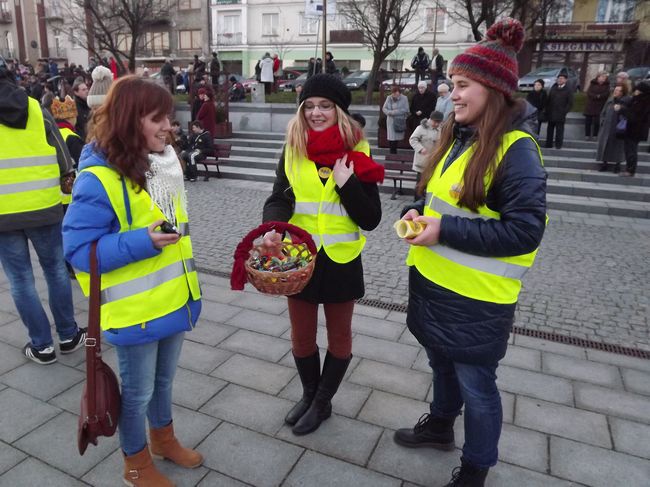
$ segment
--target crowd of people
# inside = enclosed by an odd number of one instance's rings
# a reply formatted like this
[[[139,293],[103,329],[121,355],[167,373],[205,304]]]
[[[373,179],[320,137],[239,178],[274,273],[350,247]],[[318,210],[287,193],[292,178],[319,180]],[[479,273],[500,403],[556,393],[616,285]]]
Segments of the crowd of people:
[[[607,172],[610,163],[614,164],[614,173],[630,177],[635,176],[638,157],[638,144],[648,139],[650,123],[650,80],[641,80],[633,87],[627,72],[617,72],[614,85],[610,85],[608,72],[602,70],[590,82],[586,92],[587,98],[584,109],[585,141],[597,140],[596,160],[602,162],[598,171]],[[546,147],[562,149],[566,118],[574,103],[574,95],[567,83],[568,74],[562,70],[550,90],[546,92],[544,80],[539,79],[534,82],[534,89],[527,96],[527,101],[537,109],[537,135],[543,123],[547,123]],[[626,161],[626,170],[621,173],[620,168],[622,161]]]
[[[173,383],[185,335],[196,327],[201,311],[201,290],[192,251],[184,178],[196,181],[196,165],[211,152],[216,118],[213,87],[221,70],[215,53],[210,67],[195,55],[191,133],[187,138],[179,122],[169,120],[174,110],[172,68],[161,71],[166,87],[137,74],[119,77],[106,65],[68,78],[36,95],[29,70],[0,60],[0,171],[10,176],[10,184],[0,192],[0,257],[16,306],[30,338],[22,353],[35,363],[47,365],[58,359],[49,323],[35,289],[28,244],[31,240],[45,273],[60,354],[73,353],[84,345],[86,332],[74,319],[70,272],[86,295],[89,291],[90,254],[95,242],[102,284],[101,325],[104,339],[116,348],[121,385],[121,410],[118,430],[126,485],[145,487],[174,485],[154,464],[152,454],[188,469],[202,465],[203,454],[181,445],[175,434],[172,410]],[[442,57],[436,51],[432,61],[421,48],[413,61],[419,74],[418,90],[410,100],[395,85],[383,106],[392,153],[409,128],[418,178],[416,200],[392,217],[420,224],[424,231],[408,239],[409,295],[407,326],[426,352],[433,375],[433,396],[428,410],[413,426],[395,430],[394,441],[405,448],[455,449],[454,423],[463,410],[464,440],[460,462],[446,487],[481,487],[497,460],[502,421],[501,399],[496,383],[496,369],[505,354],[523,276],[533,264],[546,227],[546,177],[536,136],[541,124],[531,123],[535,116],[549,123],[548,144],[562,147],[564,121],[572,99],[563,72],[547,95],[537,86],[527,101],[516,97],[518,74],[517,54],[524,43],[524,29],[516,19],[502,19],[489,29],[484,40],[455,57],[447,69],[455,87],[441,83],[431,92],[423,76],[442,72]],[[332,403],[353,356],[352,324],[355,301],[365,294],[362,258],[367,232],[377,227],[383,217],[378,185],[384,180],[384,167],[373,160],[364,130],[364,118],[350,113],[351,96],[328,53],[324,72],[312,72],[299,92],[296,112],[288,123],[284,148],[278,162],[273,190],[260,211],[262,222],[289,222],[311,234],[318,252],[311,279],[303,290],[287,298],[293,356],[303,392],[301,397],[284,419],[296,436],[313,433],[332,415]],[[584,109],[587,138],[598,135],[607,166],[616,151],[629,154],[647,132],[650,85],[640,82],[634,89],[619,81],[611,94],[600,74],[587,92],[594,105]],[[283,67],[277,55],[266,54],[258,63],[261,81],[274,85]],[[271,256],[282,256],[284,235],[271,229],[259,242]],[[322,360],[317,341],[318,309],[323,304],[327,331],[327,350]],[[244,286],[240,276],[232,275],[233,286]]]

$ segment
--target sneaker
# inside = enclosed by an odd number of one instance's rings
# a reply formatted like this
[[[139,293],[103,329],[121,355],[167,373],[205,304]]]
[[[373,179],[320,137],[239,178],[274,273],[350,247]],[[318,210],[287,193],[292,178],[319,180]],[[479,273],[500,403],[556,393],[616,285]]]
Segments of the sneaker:
[[[86,328],[79,328],[77,334],[73,338],[66,340],[61,340],[59,343],[60,352],[63,354],[68,354],[72,353],[85,345],[86,334]]]
[[[33,361],[38,364],[44,365],[51,364],[57,361],[55,351],[53,346],[49,346],[42,350],[38,350],[33,347],[29,343],[24,346],[23,350],[23,354],[29,359]]]

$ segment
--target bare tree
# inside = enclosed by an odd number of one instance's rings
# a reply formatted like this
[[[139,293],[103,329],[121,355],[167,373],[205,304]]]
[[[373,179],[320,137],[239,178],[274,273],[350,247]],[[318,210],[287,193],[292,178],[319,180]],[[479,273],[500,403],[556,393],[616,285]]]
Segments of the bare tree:
[[[474,38],[477,42],[483,39],[483,32],[499,18],[507,14],[512,9],[512,5],[516,0],[464,0],[450,4],[447,9],[450,18],[462,24],[466,24],[470,26]]]
[[[366,103],[371,103],[373,91],[380,66],[392,52],[396,50],[402,39],[403,32],[411,20],[419,13],[418,8],[421,0],[368,0],[364,2],[356,1],[346,1],[337,5],[338,13],[344,16],[354,28],[362,32],[363,36],[363,43],[373,52],[373,63],[369,77],[366,95]]]
[[[158,26],[167,24],[169,16],[169,2],[165,0],[72,0],[68,6],[68,14],[72,25],[81,33],[76,40],[92,55],[100,59],[103,53],[108,52],[114,57],[120,74],[125,73],[124,61],[127,61],[128,72],[134,72],[136,67],[136,54],[139,49],[148,49],[151,39],[147,42],[145,33],[160,33]]]

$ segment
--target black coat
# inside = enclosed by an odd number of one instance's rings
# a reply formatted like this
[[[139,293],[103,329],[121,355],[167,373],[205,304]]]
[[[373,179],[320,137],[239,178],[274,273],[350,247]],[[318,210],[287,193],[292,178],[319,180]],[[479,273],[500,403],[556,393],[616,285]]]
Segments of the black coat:
[[[605,104],[609,97],[610,93],[610,85],[608,81],[602,84],[598,83],[596,79],[592,79],[587,90],[587,102],[584,111],[584,115],[595,116],[599,117]]]
[[[292,296],[314,303],[331,303],[344,302],[361,298],[365,293],[361,255],[347,264],[339,264],[331,260],[322,248],[318,254],[313,275],[310,281],[300,294]],[[375,229],[381,219],[381,204],[377,184],[360,182],[353,174],[342,188],[335,188],[344,208],[361,229],[369,231]],[[263,211],[263,222],[274,221],[287,222],[292,217],[295,204],[295,196],[285,173],[283,150],[276,172],[276,178],[271,196],[266,200]],[[321,179],[325,185],[326,179]]]
[[[435,108],[437,97],[433,92],[427,90],[424,94],[416,92],[411,101],[410,112],[413,117],[417,117],[418,124],[422,118],[428,118]],[[422,111],[421,115],[416,115],[416,111]]]
[[[547,121],[552,122],[564,122],[568,113],[573,105],[573,94],[568,84],[565,84],[561,89],[556,83],[551,88],[547,100],[546,111]]]
[[[543,89],[539,91],[532,91],[528,93],[526,99],[531,105],[537,109],[537,121],[546,121],[546,115],[545,111],[547,100],[547,92]]]
[[[538,247],[545,230],[546,206],[546,176],[535,142],[527,138],[516,141],[505,154],[492,184],[488,190],[486,203],[489,208],[500,213],[500,220],[473,219],[444,215],[441,220],[439,243],[470,254],[493,257],[504,257],[529,253]],[[508,337],[514,318],[515,304],[497,304],[468,298],[437,285],[425,278],[413,267],[410,273],[410,293],[407,320],[408,327],[424,346],[443,353],[460,362],[483,364],[494,364],[504,356]],[[451,165],[472,141],[474,130],[455,126],[456,141],[445,166]],[[529,122],[532,114],[532,107],[513,123],[513,127],[530,132],[524,121]],[[412,207],[423,213],[424,198],[412,205],[405,207],[402,214]]]
[[[650,123],[650,94],[642,93],[632,97],[628,104],[622,106],[621,114],[627,118],[627,125],[625,137],[638,142],[646,141],[648,138]]]
[[[91,109],[87,104],[86,100],[81,99],[75,95],[74,97],[77,110],[77,118],[75,126],[75,133],[80,136],[83,141],[87,140],[86,139],[87,131],[87,124]]]

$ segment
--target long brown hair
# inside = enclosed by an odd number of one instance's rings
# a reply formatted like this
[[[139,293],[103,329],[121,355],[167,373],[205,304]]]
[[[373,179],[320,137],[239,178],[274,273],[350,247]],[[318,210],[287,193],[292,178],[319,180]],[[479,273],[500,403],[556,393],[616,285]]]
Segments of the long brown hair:
[[[146,179],[145,174],[149,168],[148,151],[142,131],[141,118],[153,113],[161,117],[170,115],[173,108],[173,99],[168,90],[153,81],[133,75],[117,79],[112,85],[103,104],[93,112],[88,141],[94,141],[98,148],[105,153],[110,165],[140,188],[144,187]]]
[[[488,97],[484,111],[477,124],[474,139],[474,151],[467,165],[463,178],[463,183],[459,199],[459,206],[463,206],[475,212],[485,203],[488,188],[485,188],[485,176],[490,175],[494,177],[498,161],[503,155],[498,153],[502,137],[508,130],[516,114],[524,110],[525,101],[506,98],[503,94],[495,90],[488,88]],[[431,156],[423,172],[417,189],[420,194],[424,193],[429,180],[438,164],[444,164],[443,158],[454,140],[454,132],[455,116],[453,112],[443,126],[440,139],[437,148]]]

